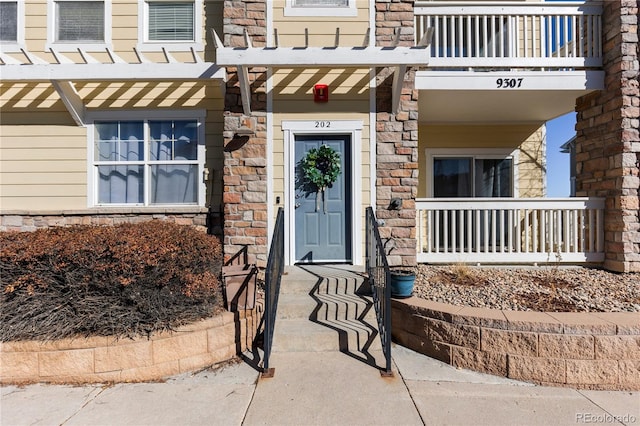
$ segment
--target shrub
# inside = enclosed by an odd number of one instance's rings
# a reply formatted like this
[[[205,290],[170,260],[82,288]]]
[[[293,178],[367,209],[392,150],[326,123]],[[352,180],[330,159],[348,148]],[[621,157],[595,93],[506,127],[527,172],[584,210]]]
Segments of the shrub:
[[[96,335],[133,336],[171,328],[208,316],[221,309],[220,277],[222,261],[221,246],[219,240],[192,227],[182,226],[160,221],[153,221],[137,224],[126,224],[110,227],[91,227],[51,228],[32,232],[0,233],[0,281],[1,285],[0,336],[1,341],[32,339],[48,340],[79,335]]]

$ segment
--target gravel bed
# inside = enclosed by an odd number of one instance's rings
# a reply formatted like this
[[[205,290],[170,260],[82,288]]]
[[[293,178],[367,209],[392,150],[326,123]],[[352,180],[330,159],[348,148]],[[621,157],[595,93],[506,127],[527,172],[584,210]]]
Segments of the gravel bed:
[[[421,298],[455,305],[507,310],[561,312],[640,312],[640,273],[617,274],[601,270],[576,267],[501,268],[495,267],[479,267],[459,265],[451,266],[435,266],[419,265],[417,271],[413,295]]]

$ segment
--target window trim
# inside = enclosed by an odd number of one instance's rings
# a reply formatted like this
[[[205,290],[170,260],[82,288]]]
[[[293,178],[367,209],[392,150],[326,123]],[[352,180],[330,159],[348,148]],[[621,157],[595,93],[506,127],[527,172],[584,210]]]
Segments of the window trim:
[[[206,145],[205,136],[206,110],[202,109],[192,110],[145,110],[92,111],[87,113],[87,206],[90,208],[111,209],[109,208],[120,209],[124,207],[142,209],[148,209],[186,207],[204,207],[206,200],[206,184],[203,179],[205,175]],[[198,126],[197,169],[196,178],[198,182],[197,195],[197,202],[193,204],[150,204],[148,195],[151,183],[147,178],[144,183],[144,204],[129,203],[117,204],[104,204],[98,203],[98,185],[99,181],[95,157],[95,122],[104,121],[116,121],[118,120],[125,121],[184,120],[198,120]],[[145,169],[154,163],[147,158],[143,161]],[[145,149],[148,144],[147,135],[145,135]]]
[[[353,17],[357,16],[358,12],[356,5],[356,0],[348,0],[348,6],[344,7],[326,6],[308,7],[294,6],[294,0],[286,0],[284,11],[284,16],[287,17]]]
[[[0,51],[5,52],[16,52],[20,51],[20,49],[25,47],[25,0],[0,0],[0,2],[13,3],[17,3],[17,7],[16,11],[17,15],[17,26],[16,41],[0,41]]]
[[[104,50],[107,48],[112,48],[112,0],[47,0],[47,42],[45,46],[45,51],[52,48],[61,52],[75,52],[78,48],[89,51]],[[60,1],[67,1],[72,2],[83,1],[104,2],[104,42],[60,42],[56,41],[56,3]]]
[[[426,170],[426,175],[428,180],[427,193],[427,198],[434,198],[434,181],[433,177],[434,169],[434,158],[443,157],[471,157],[474,159],[507,159],[511,158],[513,163],[512,180],[512,192],[513,196],[508,198],[519,198],[519,178],[518,167],[519,149],[501,148],[478,148],[474,149],[462,148],[427,148],[425,151],[425,158],[427,159]]]
[[[141,51],[161,51],[163,47],[178,50],[188,50],[193,47],[196,51],[204,51],[203,34],[203,26],[204,0],[138,0],[138,38],[137,49]],[[159,41],[148,41],[148,34],[149,24],[148,20],[149,14],[148,2],[171,2],[194,3],[194,41],[173,41],[169,40]]]

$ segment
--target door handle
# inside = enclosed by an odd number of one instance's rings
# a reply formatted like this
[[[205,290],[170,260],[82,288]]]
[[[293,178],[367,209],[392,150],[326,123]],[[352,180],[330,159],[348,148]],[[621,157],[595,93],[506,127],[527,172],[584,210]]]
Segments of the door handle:
[[[296,209],[300,207],[300,203],[295,203],[295,207]]]

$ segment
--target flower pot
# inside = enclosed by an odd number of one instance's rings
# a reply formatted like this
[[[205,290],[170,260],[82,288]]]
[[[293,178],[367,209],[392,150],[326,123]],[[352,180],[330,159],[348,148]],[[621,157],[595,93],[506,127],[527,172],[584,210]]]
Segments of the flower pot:
[[[397,298],[403,298],[410,297],[413,291],[415,280],[415,273],[408,271],[392,271],[390,284],[391,290],[391,296]]]

